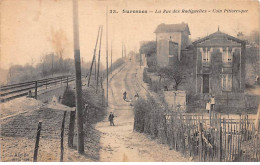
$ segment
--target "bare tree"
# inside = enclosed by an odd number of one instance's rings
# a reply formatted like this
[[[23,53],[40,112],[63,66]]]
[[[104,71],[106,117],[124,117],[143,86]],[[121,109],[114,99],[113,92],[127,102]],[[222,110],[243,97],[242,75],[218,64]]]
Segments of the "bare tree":
[[[58,56],[59,57],[59,61],[61,69],[63,68],[63,61],[64,51],[68,43],[68,41],[65,33],[62,29],[54,30],[52,27],[51,29],[51,34],[49,38],[48,37],[48,41],[51,43],[51,47],[52,46],[54,51]]]
[[[251,31],[251,32],[248,38],[248,40],[249,40],[254,43],[258,45],[259,47],[259,31],[258,30],[255,30]]]
[[[169,79],[170,81],[174,81],[174,86],[173,86],[176,91],[178,90],[179,86],[183,83],[186,78],[186,70],[184,66],[181,62],[177,60],[174,65],[169,66],[161,68],[157,71],[157,72],[160,77],[160,78]]]

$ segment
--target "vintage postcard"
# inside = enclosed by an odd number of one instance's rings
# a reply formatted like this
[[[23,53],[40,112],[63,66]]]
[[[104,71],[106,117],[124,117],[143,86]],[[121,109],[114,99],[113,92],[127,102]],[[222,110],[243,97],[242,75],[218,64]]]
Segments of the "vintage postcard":
[[[7,162],[208,162],[260,162],[260,65],[259,42],[259,1],[254,0],[84,0],[0,0],[0,139],[0,162]]]

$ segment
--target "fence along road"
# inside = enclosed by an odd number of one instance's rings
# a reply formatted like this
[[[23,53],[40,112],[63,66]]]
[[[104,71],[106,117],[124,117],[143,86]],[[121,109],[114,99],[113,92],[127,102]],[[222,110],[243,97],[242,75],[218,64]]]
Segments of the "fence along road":
[[[0,87],[0,101],[1,103],[4,102],[17,98],[28,95],[30,90],[32,92],[31,96],[37,99],[37,95],[46,91],[51,90],[58,86],[67,85],[71,82],[75,80],[75,76],[57,76],[59,77],[55,77],[46,79],[42,79],[34,81],[30,81],[21,83],[14,84],[3,86]]]

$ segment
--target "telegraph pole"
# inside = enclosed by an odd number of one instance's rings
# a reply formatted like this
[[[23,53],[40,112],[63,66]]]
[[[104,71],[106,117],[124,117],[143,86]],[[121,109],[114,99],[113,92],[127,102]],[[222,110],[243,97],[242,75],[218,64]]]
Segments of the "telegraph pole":
[[[122,43],[122,60],[123,58],[123,50],[124,52],[123,47],[123,40]]]
[[[81,72],[80,54],[79,37],[78,17],[78,0],[73,0],[73,30],[74,36],[73,34],[74,40],[74,57],[75,61],[76,79],[76,110],[77,124],[78,138],[77,136],[78,142],[77,147],[78,153],[83,154],[84,152],[84,140],[83,121],[83,116],[82,97],[82,91]]]
[[[52,78],[53,76],[53,62],[54,54],[52,54]]]
[[[81,72],[83,69],[83,64],[84,66],[83,57],[81,57],[81,64],[82,62],[81,68]]]
[[[98,90],[99,76],[100,64],[100,60],[101,48],[101,43],[102,39],[103,25],[101,28],[101,33],[99,47],[98,63],[97,70],[97,74],[96,89],[96,94]]]
[[[108,104],[108,84],[109,86],[108,81],[108,5],[106,8],[106,61],[107,75],[107,90],[106,94],[107,98],[107,106]]]
[[[126,48],[124,43],[124,48],[125,60],[126,58]]]
[[[142,63],[141,53],[139,53],[140,55],[140,69],[141,67],[141,61]]]
[[[88,88],[90,84],[90,80],[91,78],[93,65],[95,61],[96,57],[96,49],[98,41],[100,31],[101,27],[99,25],[98,33],[95,46],[94,51],[93,57],[90,69],[88,81]],[[96,72],[95,73],[96,75]]]
[[[97,65],[96,61],[96,57],[94,63],[95,61],[95,81],[96,79],[96,66],[97,68],[96,64]]]
[[[113,70],[112,66],[113,68],[112,61],[112,56],[113,58],[112,53],[112,47],[113,41],[111,39],[111,75]]]

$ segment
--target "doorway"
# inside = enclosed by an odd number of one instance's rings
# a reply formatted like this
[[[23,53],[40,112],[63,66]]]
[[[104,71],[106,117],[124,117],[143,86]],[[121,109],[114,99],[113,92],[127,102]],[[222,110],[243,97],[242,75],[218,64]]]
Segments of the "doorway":
[[[203,93],[209,93],[209,74],[203,74]]]

